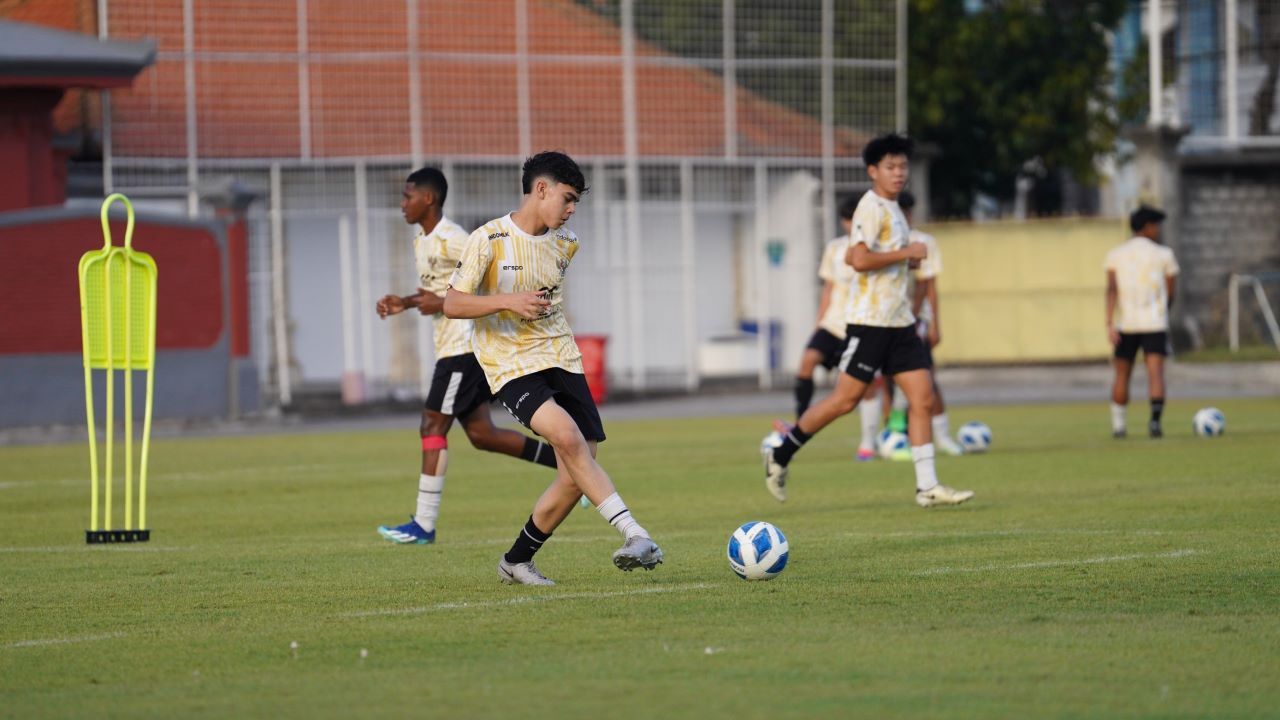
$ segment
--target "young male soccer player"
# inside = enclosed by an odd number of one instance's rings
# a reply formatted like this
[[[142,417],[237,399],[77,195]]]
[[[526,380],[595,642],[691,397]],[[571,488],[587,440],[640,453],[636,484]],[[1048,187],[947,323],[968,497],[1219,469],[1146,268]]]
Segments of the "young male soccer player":
[[[1165,401],[1164,360],[1168,350],[1168,310],[1174,298],[1179,267],[1172,250],[1160,244],[1161,226],[1165,213],[1143,205],[1130,215],[1130,224],[1134,237],[1108,252],[1105,262],[1107,276],[1106,307],[1107,332],[1114,349],[1114,380],[1112,390],[1111,412],[1113,437],[1122,438],[1126,436],[1126,408],[1129,397],[1129,384],[1138,348],[1142,349],[1147,370],[1150,404],[1149,436],[1153,438],[1162,438],[1161,418]]]
[[[818,326],[811,337],[802,355],[796,378],[794,393],[796,401],[796,419],[802,416],[811,403],[815,388],[813,377],[814,370],[820,365],[829,371],[836,367],[846,344],[844,315],[851,283],[857,272],[844,260],[849,244],[849,234],[858,200],[851,198],[840,204],[840,222],[845,234],[828,242],[819,265],[818,275],[824,282],[818,312]],[[862,436],[857,456],[860,461],[873,459],[877,419],[873,411],[868,425],[865,411]],[[785,432],[790,427],[776,422],[779,432]]]
[[[818,431],[856,407],[877,371],[892,377],[909,401],[908,429],[916,475],[916,502],[922,507],[959,504],[973,497],[972,491],[958,491],[937,482],[931,433],[933,393],[924,347],[915,330],[908,284],[909,264],[927,257],[926,245],[908,242],[908,227],[896,200],[907,182],[912,141],[892,133],[874,139],[864,148],[863,157],[873,188],[863,196],[854,215],[850,246],[845,258],[858,273],[851,290],[846,316],[848,341],[839,362],[840,373],[833,392],[806,411],[777,448],[762,443],[767,489],[780,501],[786,500],[787,467],[795,453]]]
[[[498,565],[498,577],[507,584],[554,585],[538,570],[532,558],[585,494],[600,514],[625,537],[624,545],[613,554],[613,563],[622,570],[652,569],[663,560],[663,553],[634,518],[595,458],[597,443],[605,439],[604,429],[584,377],[580,354],[562,309],[565,274],[579,246],[578,238],[564,227],[587,188],[580,168],[570,157],[558,152],[544,152],[527,159],[522,174],[523,203],[517,211],[489,222],[471,234],[450,282],[443,309],[448,318],[475,318],[474,350],[494,393],[513,416],[549,442],[559,462],[557,477],[536,502],[530,518]]]
[[[422,462],[416,511],[403,526],[380,526],[377,531],[390,542],[406,544],[426,544],[434,542],[448,459],[447,434],[456,418],[460,418],[465,432],[475,448],[510,455],[553,468],[557,465],[552,448],[516,431],[495,428],[488,408],[492,397],[484,375],[471,349],[472,321],[447,319],[441,312],[448,278],[455,268],[468,234],[442,214],[448,188],[445,176],[436,168],[425,167],[409,175],[402,190],[401,210],[406,222],[419,227],[413,246],[421,288],[410,296],[385,295],[375,306],[381,319],[415,307],[423,315],[434,315],[434,339],[437,361],[421,420]]]

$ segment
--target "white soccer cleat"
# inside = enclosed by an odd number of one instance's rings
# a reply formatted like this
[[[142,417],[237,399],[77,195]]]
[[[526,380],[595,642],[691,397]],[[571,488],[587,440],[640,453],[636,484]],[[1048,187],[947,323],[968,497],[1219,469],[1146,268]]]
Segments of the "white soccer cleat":
[[[518,584],[544,586],[554,586],[554,582],[542,575],[532,560],[524,563],[513,564],[507,562],[504,557],[499,563],[497,570],[500,580],[506,584]]]
[[[916,491],[916,501],[918,505],[924,508],[941,505],[958,505],[974,497],[975,492],[968,490],[956,490],[945,485],[939,484],[928,490]]]
[[[774,448],[763,444],[761,449],[765,470],[765,485],[769,492],[780,502],[785,502],[787,498],[786,487],[786,482],[788,474],[788,469],[774,461],[773,456]]]
[[[644,536],[636,536],[627,540],[612,556],[614,564],[623,571],[629,571],[642,567],[647,570],[651,570],[663,562],[664,556],[662,551],[652,539]]]

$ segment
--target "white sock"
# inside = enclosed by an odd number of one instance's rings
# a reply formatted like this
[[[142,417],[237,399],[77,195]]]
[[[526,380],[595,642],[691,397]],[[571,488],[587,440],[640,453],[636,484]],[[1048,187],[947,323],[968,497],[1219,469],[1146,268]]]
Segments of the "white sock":
[[[649,537],[647,531],[637,523],[616,491],[603,501],[597,508],[598,512],[628,540],[634,537]]]
[[[908,408],[908,401],[905,393],[901,388],[897,388],[893,395],[892,403],[891,406],[893,410],[906,411]]]
[[[934,447],[931,442],[923,445],[911,447],[911,452],[916,474],[917,491],[927,491],[939,485],[935,470],[935,459]]]
[[[426,531],[434,530],[440,507],[445,479],[444,475],[435,476],[423,474],[420,477],[417,505],[417,511],[414,517],[415,521]]]
[[[880,408],[876,398],[863,399],[859,407],[861,426],[861,438],[859,450],[874,450],[876,437],[879,431],[880,419]]]
[[[1114,403],[1110,404],[1111,414],[1112,428],[1114,432],[1121,432],[1125,431],[1127,425],[1126,418],[1126,406]]]
[[[949,418],[945,412],[941,414],[933,416],[932,420],[933,436],[935,439],[944,438],[947,442],[952,440],[949,429]]]

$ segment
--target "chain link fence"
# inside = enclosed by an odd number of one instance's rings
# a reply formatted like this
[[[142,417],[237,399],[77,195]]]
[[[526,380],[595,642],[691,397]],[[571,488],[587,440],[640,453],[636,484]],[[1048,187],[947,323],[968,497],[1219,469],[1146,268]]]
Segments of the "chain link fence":
[[[412,234],[397,210],[403,178],[416,166],[442,166],[451,184],[445,213],[469,229],[517,206],[521,159],[543,149],[565,150],[584,165],[592,191],[570,225],[585,242],[567,291],[567,309],[576,333],[608,335],[608,368],[613,387],[638,391],[695,387],[713,376],[754,375],[765,386],[793,360],[779,351],[802,346],[816,310],[816,265],[820,243],[836,234],[836,202],[867,187],[858,154],[868,136],[905,127],[905,0],[390,0],[99,0],[104,36],[157,40],[157,64],[109,100],[104,167],[105,186],[193,215],[207,213],[210,190],[235,180],[259,193],[249,212],[252,349],[264,388],[285,405],[299,392],[333,389],[346,374],[363,376],[367,399],[425,394],[433,359],[429,319],[376,319],[373,302],[384,293],[413,291]],[[765,247],[781,242],[786,250],[771,262]]]

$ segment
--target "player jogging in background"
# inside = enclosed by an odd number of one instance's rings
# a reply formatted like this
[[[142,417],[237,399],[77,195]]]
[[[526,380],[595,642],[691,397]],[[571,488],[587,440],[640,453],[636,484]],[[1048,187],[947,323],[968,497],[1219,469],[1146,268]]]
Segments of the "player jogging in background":
[[[578,238],[564,227],[587,188],[581,169],[570,157],[558,152],[544,152],[527,159],[522,169],[523,202],[517,211],[489,222],[471,234],[450,282],[443,309],[448,318],[475,319],[474,350],[493,392],[514,417],[547,440],[554,449],[559,465],[557,477],[534,504],[533,512],[498,566],[499,579],[508,584],[553,585],[534,564],[535,555],[584,494],[624,538],[624,545],[612,554],[614,565],[623,570],[652,569],[664,559],[662,551],[634,519],[607,474],[595,459],[597,444],[605,439],[603,425],[585,380],[580,354],[562,308],[566,272],[579,247]]]
[[[491,395],[483,373],[471,349],[472,321],[447,319],[441,312],[448,278],[457,265],[468,233],[442,214],[448,188],[446,178],[439,169],[427,167],[409,174],[402,191],[401,210],[406,222],[418,226],[413,248],[421,288],[410,296],[386,295],[377,302],[376,311],[382,319],[415,307],[421,315],[434,315],[435,370],[421,419],[422,462],[416,510],[407,523],[395,527],[381,526],[377,532],[390,541],[403,544],[428,544],[434,542],[448,461],[447,436],[456,416],[472,444],[478,449],[506,454],[553,468],[557,466],[552,448],[518,432],[494,427],[490,413]]]
[[[932,349],[941,342],[940,321],[940,307],[937,284],[937,278],[943,271],[941,255],[936,239],[931,235],[915,229],[913,220],[914,196],[905,190],[899,195],[898,202],[910,227],[909,242],[923,243],[927,249],[927,255],[914,271],[914,284],[912,311],[917,318],[917,332],[921,334],[930,373],[935,404],[932,419],[932,436],[935,447],[950,455],[962,455],[963,450],[950,435],[950,428],[943,397],[936,378]]]
[[[1129,224],[1135,236],[1107,253],[1105,264],[1107,277],[1106,316],[1108,337],[1114,348],[1114,378],[1111,400],[1112,435],[1116,438],[1125,438],[1127,430],[1126,409],[1129,398],[1129,384],[1138,349],[1142,349],[1147,370],[1150,404],[1149,434],[1153,439],[1162,437],[1161,418],[1165,402],[1164,361],[1168,351],[1168,312],[1174,297],[1179,266],[1172,250],[1160,244],[1162,223],[1165,213],[1143,205],[1131,214]]]
[[[816,367],[821,366],[829,371],[835,368],[846,344],[844,315],[851,283],[856,273],[845,260],[853,214],[857,204],[857,198],[850,198],[842,203],[839,208],[840,222],[845,234],[828,242],[818,268],[818,275],[824,282],[819,305],[818,324],[803,353],[797,373],[794,391],[797,419],[807,410],[812,400],[815,388],[813,376]],[[857,457],[860,461],[874,458],[877,417],[872,412],[870,428],[865,421]],[[790,426],[780,421],[774,425],[780,434],[788,431]]]
[[[908,242],[908,225],[896,201],[907,182],[912,141],[893,133],[871,140],[862,153],[873,186],[861,199],[854,214],[850,246],[845,257],[858,273],[852,286],[846,314],[848,340],[838,366],[841,371],[833,392],[808,409],[776,448],[762,442],[766,487],[777,500],[785,502],[788,466],[796,452],[818,431],[856,408],[878,370],[891,377],[907,397],[909,405],[908,428],[916,478],[916,503],[923,507],[960,504],[974,496],[972,491],[958,491],[939,483],[936,474],[931,426],[933,395],[927,357],[912,316],[908,265],[926,258],[926,245]]]

